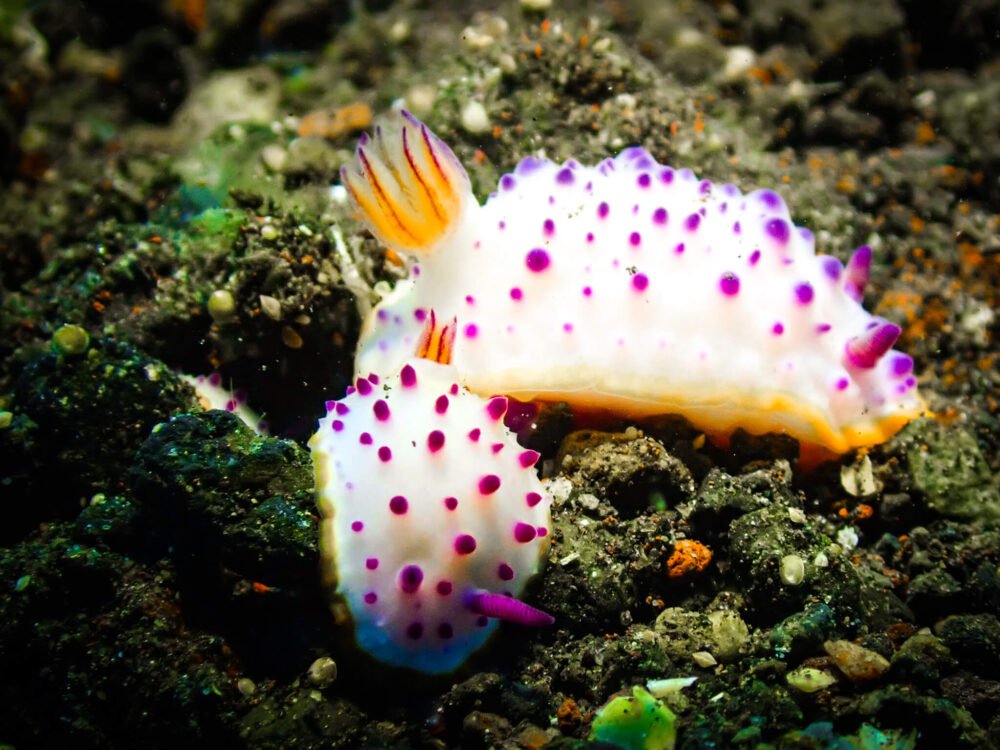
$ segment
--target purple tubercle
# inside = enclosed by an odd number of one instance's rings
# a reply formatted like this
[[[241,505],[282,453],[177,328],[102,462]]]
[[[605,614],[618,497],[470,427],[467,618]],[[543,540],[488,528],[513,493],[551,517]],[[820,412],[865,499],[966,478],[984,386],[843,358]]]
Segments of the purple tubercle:
[[[832,281],[837,281],[841,278],[844,268],[839,259],[833,256],[823,255],[820,260],[824,274]]]
[[[831,324],[826,323],[822,323],[817,325],[815,330],[817,334],[823,334],[829,332],[832,328]]]
[[[638,247],[641,243],[641,237],[640,232],[634,231],[629,234],[629,244],[633,247]]]
[[[526,254],[526,265],[529,270],[536,273],[544,271],[550,264],[550,259],[549,255],[544,249],[538,248],[534,248]]]
[[[392,513],[396,515],[405,515],[409,509],[409,504],[406,498],[400,495],[398,495],[391,498],[389,504],[389,508]]]
[[[334,407],[335,412],[339,415],[343,415],[349,413],[350,409],[345,403],[341,402],[335,402]]]
[[[380,446],[377,453],[380,460],[384,463],[388,462],[392,459],[392,454],[391,449],[387,446]]]
[[[424,322],[427,317],[427,311],[422,308],[418,308],[414,310],[414,317],[417,322]]]
[[[331,400],[327,400],[325,403],[325,412],[328,413],[334,410],[338,402]]]
[[[592,289],[590,286],[587,286],[583,287],[582,292],[583,296],[588,297],[592,296]]]
[[[466,594],[463,599],[463,605],[467,610],[485,617],[498,619],[532,627],[539,627],[552,625],[555,621],[552,616],[517,599],[500,594],[484,591],[474,591]]]
[[[835,386],[838,391],[842,391],[846,390],[849,386],[850,380],[845,377],[841,377],[836,381]]]
[[[522,159],[515,167],[515,174],[527,175],[535,171],[540,167],[545,164],[547,160],[539,159],[535,157],[529,156]]]
[[[505,446],[505,444],[501,442],[491,444],[491,452],[494,454],[501,452]]]
[[[701,215],[695,213],[688,216],[685,220],[684,225],[685,229],[691,232],[696,231],[699,225],[701,220]]]
[[[481,430],[478,428],[474,428],[468,433],[468,437],[470,441],[474,442],[478,442],[480,438],[481,434]]]
[[[516,185],[516,180],[511,174],[506,174],[501,177],[499,185],[502,190],[508,191],[513,189]]]
[[[456,497],[449,496],[444,499],[444,505],[448,510],[453,511],[458,507],[458,501]]]
[[[779,194],[772,190],[765,189],[760,191],[758,195],[762,203],[768,208],[775,211],[783,205],[783,200]]]
[[[378,558],[371,557],[366,559],[366,569],[371,570],[375,570],[379,567],[379,562]]]
[[[403,567],[400,571],[398,581],[400,589],[405,593],[411,594],[418,591],[424,579],[424,574],[421,568],[417,565],[410,564]]]
[[[598,218],[603,219],[608,216],[610,211],[610,207],[608,203],[602,201],[597,208],[597,212]]]
[[[685,251],[685,243],[678,243],[673,250],[676,255],[682,255]]]
[[[550,218],[546,218],[543,223],[543,235],[547,237],[551,237],[555,231],[555,226],[554,221]]]
[[[371,605],[376,603],[378,599],[377,593],[370,591],[365,593],[363,598],[366,604]]]
[[[845,346],[845,360],[848,365],[861,369],[870,369],[889,351],[901,333],[901,328],[897,325],[883,319],[875,319],[874,324],[867,328],[865,332],[848,340]]]
[[[795,298],[799,304],[806,305],[813,301],[814,295],[814,291],[811,285],[805,282],[796,285],[794,289]]]
[[[495,421],[501,420],[506,412],[508,407],[508,401],[507,397],[497,396],[492,398],[487,402],[486,409],[488,416]]]
[[[863,297],[865,287],[869,279],[872,260],[872,249],[868,246],[861,246],[855,250],[848,261],[845,271],[843,284],[845,293],[854,300],[860,302]]]
[[[761,252],[759,249],[755,249],[749,257],[748,262],[750,266],[755,266],[759,261],[761,257]]]
[[[338,419],[334,419],[331,423],[332,430],[336,432],[341,432],[344,428],[344,423]]]
[[[370,382],[366,379],[362,377],[359,377],[356,382],[356,388],[358,393],[362,396],[369,395],[372,391],[372,386]]]
[[[366,432],[362,432],[359,437],[360,444],[366,445],[370,445],[373,443],[373,439],[370,433]]]
[[[726,296],[732,297],[738,294],[740,287],[740,280],[733,272],[726,272],[721,277],[719,283],[720,291]]]
[[[563,185],[569,185],[573,183],[575,179],[573,172],[570,168],[566,167],[558,171],[556,175],[556,183]]]
[[[631,282],[634,289],[639,292],[643,292],[647,289],[649,282],[648,277],[642,273],[637,273],[632,276]]]
[[[444,395],[440,395],[436,400],[435,405],[435,409],[436,413],[443,415],[447,412],[449,404],[448,396]]]
[[[417,381],[415,369],[411,365],[407,364],[401,369],[400,376],[402,386],[408,388],[415,386]]]
[[[668,213],[666,209],[662,207],[658,207],[652,214],[652,220],[654,224],[663,225],[667,223],[668,217]]]
[[[464,331],[465,337],[470,338],[475,338],[478,334],[478,326],[474,323],[470,323],[465,326]]]
[[[454,541],[454,549],[457,554],[462,555],[468,555],[475,551],[477,545],[477,541],[472,535],[466,534],[461,534],[456,537]]]
[[[772,327],[772,333],[777,336],[783,335],[784,331],[784,325],[780,322],[775,322]]]
[[[777,242],[782,244],[787,243],[790,235],[790,231],[788,223],[784,220],[779,218],[774,218],[766,222],[765,227],[765,233]]]
[[[436,589],[437,593],[441,596],[447,596],[451,594],[453,590],[453,585],[451,581],[445,580],[440,580],[436,585]]]
[[[418,640],[423,636],[424,630],[424,625],[420,622],[412,622],[407,627],[405,632],[408,638],[412,640]]]
[[[499,476],[493,474],[489,474],[481,477],[478,484],[480,494],[485,495],[490,495],[496,492],[501,487],[501,480]]]
[[[711,181],[706,179],[701,181],[699,185],[699,193],[702,195],[707,195],[711,191],[712,185]]]
[[[636,181],[638,186],[644,189],[649,187],[651,182],[650,174],[643,172],[638,176]]]
[[[674,176],[674,170],[668,167],[663,169],[660,173],[660,181],[665,184],[669,184],[673,182]]]
[[[355,521],[351,523],[351,528],[356,534],[362,531],[364,527],[363,522],[359,521]]]
[[[454,631],[453,626],[449,623],[440,623],[437,629],[438,637],[443,640],[451,639],[454,635]]]
[[[373,385],[378,385],[380,382],[378,375],[374,373],[369,373],[368,378],[369,382]]]
[[[382,422],[387,421],[390,417],[390,410],[387,402],[383,399],[378,399],[373,406],[373,412],[377,420]]]
[[[523,298],[523,294],[522,290],[518,287],[511,288],[509,293],[510,297],[513,301],[519,301]]]
[[[439,452],[445,443],[445,434],[440,430],[433,430],[428,434],[427,441],[428,450],[433,453]]]
[[[894,356],[891,362],[891,371],[894,377],[902,377],[910,374],[913,370],[914,363],[912,357],[906,354],[900,353]]]
[[[536,537],[537,533],[536,528],[532,525],[521,522],[516,522],[514,529],[514,538],[519,543],[527,543],[533,541]]]
[[[500,562],[497,567],[497,575],[500,580],[507,581],[513,580],[515,576],[515,572],[509,564],[505,562]]]
[[[523,450],[518,456],[518,460],[522,468],[529,468],[535,465],[541,455],[533,450]]]
[[[529,492],[526,496],[526,502],[529,507],[534,507],[539,504],[543,500],[542,495],[536,492]]]

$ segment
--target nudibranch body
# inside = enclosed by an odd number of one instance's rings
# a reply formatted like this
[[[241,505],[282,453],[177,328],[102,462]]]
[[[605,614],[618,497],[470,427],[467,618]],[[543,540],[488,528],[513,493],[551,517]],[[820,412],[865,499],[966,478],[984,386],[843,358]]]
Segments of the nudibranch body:
[[[325,570],[350,608],[358,644],[382,662],[433,673],[452,671],[487,640],[500,618],[530,625],[548,625],[552,618],[516,599],[548,550],[550,522],[548,494],[533,468],[539,454],[520,447],[503,422],[507,398],[483,399],[459,386],[454,368],[416,357],[390,377],[360,376],[342,401],[330,402],[311,443],[322,522],[321,541]]]
[[[378,305],[364,327],[357,357],[357,371],[394,372],[415,352],[453,363],[462,385],[481,395],[503,394],[525,401],[567,401],[571,406],[633,417],[678,413],[714,438],[723,438],[740,428],[754,434],[781,432],[797,438],[804,448],[832,454],[882,442],[923,411],[910,356],[891,349],[901,329],[866,312],[860,302],[871,264],[871,249],[860,247],[845,266],[833,256],[815,254],[813,233],[794,224],[782,197],[767,189],[745,194],[732,185],[699,180],[690,170],[659,165],[644,149],[630,148],[594,167],[527,157],[500,180],[498,190],[481,206],[473,196],[464,170],[447,146],[412,116],[402,111],[358,147],[356,164],[342,171],[343,181],[372,232],[388,246],[417,258],[409,277]]]

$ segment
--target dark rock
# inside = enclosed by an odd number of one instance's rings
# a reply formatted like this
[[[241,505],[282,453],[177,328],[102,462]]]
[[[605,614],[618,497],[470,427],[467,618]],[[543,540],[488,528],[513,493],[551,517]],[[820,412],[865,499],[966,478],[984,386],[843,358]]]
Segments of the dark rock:
[[[138,116],[152,122],[166,122],[188,94],[188,78],[179,52],[180,42],[171,31],[160,28],[141,32],[132,39],[126,49],[122,69],[122,86],[131,111]]]
[[[945,644],[964,667],[977,674],[984,676],[994,676],[1000,672],[1000,622],[994,614],[977,614],[975,615],[953,615],[942,620],[934,625],[934,632]]]
[[[957,662],[951,655],[949,650],[939,638],[928,633],[917,633],[906,640],[891,658],[891,674],[900,680],[913,683],[926,688],[936,687],[942,676],[951,672],[957,667]]]
[[[791,615],[775,626],[770,635],[770,643],[776,654],[791,661],[795,661],[810,653],[817,651],[821,645],[836,629],[835,612],[826,604],[811,604],[801,611]]]
[[[926,573],[922,573],[914,577],[907,588],[906,603],[920,619],[935,619],[954,611],[954,607],[958,601],[962,591],[961,584],[945,571],[938,569]]]

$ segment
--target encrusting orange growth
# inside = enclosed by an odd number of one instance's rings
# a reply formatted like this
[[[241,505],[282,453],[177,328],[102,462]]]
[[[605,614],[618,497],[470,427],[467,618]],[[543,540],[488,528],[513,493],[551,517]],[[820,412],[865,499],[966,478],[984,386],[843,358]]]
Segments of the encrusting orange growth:
[[[695,540],[683,539],[676,542],[672,553],[666,564],[669,578],[679,578],[703,571],[711,562],[713,555],[710,549],[700,542]]]

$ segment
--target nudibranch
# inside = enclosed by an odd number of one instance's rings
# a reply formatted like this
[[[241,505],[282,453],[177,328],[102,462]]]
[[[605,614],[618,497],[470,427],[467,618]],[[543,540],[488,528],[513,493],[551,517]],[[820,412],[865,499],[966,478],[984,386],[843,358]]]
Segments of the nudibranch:
[[[386,379],[374,374],[358,378],[342,400],[327,403],[327,412],[311,441],[319,508],[322,516],[321,545],[328,582],[349,606],[359,646],[382,662],[432,673],[451,672],[484,643],[501,619],[534,626],[551,624],[553,618],[517,599],[549,548],[550,499],[534,468],[538,453],[521,448],[503,422],[508,400],[501,396],[484,399],[459,386],[454,367],[415,357]]]
[[[481,206],[473,196],[466,172],[446,144],[413,116],[402,110],[358,145],[355,164],[342,170],[342,180],[370,231],[385,245],[415,259],[406,278],[374,310],[364,326],[356,360],[357,372],[395,372],[415,353],[452,363],[461,385],[481,395],[503,394],[522,401],[565,402],[574,408],[632,418],[677,413],[718,441],[740,428],[752,434],[775,432],[793,436],[813,455],[836,454],[882,442],[924,411],[909,356],[892,348],[901,331],[897,325],[868,313],[860,304],[873,256],[869,247],[858,248],[844,266],[835,256],[816,254],[813,233],[794,224],[783,198],[771,189],[743,194],[736,186],[698,179],[691,170],[660,165],[642,148],[633,147],[592,167],[528,157],[500,179],[497,191]]]

